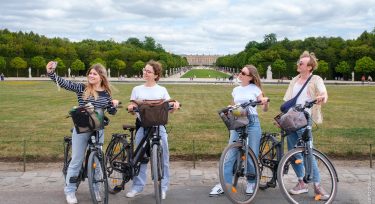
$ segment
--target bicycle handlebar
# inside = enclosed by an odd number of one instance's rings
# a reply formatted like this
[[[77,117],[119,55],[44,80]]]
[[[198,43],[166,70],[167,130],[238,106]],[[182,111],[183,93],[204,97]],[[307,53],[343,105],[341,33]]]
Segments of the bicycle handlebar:
[[[135,112],[139,112],[139,110],[137,106],[134,106],[132,111],[129,111],[127,107],[126,110],[129,112],[127,113]],[[170,110],[174,109],[174,105],[169,103],[168,111],[169,110]],[[183,104],[179,104],[178,110],[179,109],[180,109],[182,105]]]
[[[294,108],[298,111],[303,112],[306,108],[310,108],[313,107],[314,103],[315,105],[317,101],[316,99],[309,101],[308,102],[307,100],[303,106],[301,105],[300,104],[295,106]]]
[[[240,107],[245,108],[249,106],[255,107],[257,105],[261,105],[263,104],[262,101],[258,101],[248,100],[250,101],[237,105],[235,105],[221,109],[221,110],[217,112],[219,113],[223,113],[221,112],[225,113],[229,111],[233,111],[232,110]],[[270,99],[268,99],[267,102],[270,102]]]

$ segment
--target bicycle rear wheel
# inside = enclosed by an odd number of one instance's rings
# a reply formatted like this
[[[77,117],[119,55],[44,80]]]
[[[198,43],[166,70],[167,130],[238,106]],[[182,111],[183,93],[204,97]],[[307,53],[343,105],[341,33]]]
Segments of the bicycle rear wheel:
[[[156,203],[158,204],[162,203],[162,195],[161,183],[163,176],[163,168],[162,153],[163,155],[162,146],[160,145],[154,144],[152,148],[152,156],[151,165],[152,173],[152,177],[154,184],[154,188]]]
[[[274,145],[278,142],[275,137],[274,137],[270,135],[266,135],[261,138],[260,144],[259,155],[259,160],[260,178],[259,187],[261,190],[265,190],[269,187],[275,187],[276,185],[276,178],[277,164],[278,162],[276,157],[277,155],[276,151],[277,151],[276,147]]]
[[[123,164],[127,161],[128,157],[128,153],[125,149],[124,145],[127,145],[120,139],[113,139],[109,144],[106,151],[105,162],[106,174],[107,172],[108,186],[109,191],[111,194],[115,194],[119,192],[124,189],[124,187],[125,183],[129,181],[130,179],[131,172],[129,172],[124,174],[118,169],[124,170],[124,172],[126,172],[124,168],[126,168],[126,166],[121,164]]]
[[[94,204],[96,204],[100,202],[103,203],[107,204],[108,202],[108,182],[104,166],[104,157],[99,155],[99,151],[92,151],[89,157],[88,164],[88,175],[89,187],[92,200]]]
[[[219,172],[220,182],[223,188],[224,193],[229,200],[234,203],[239,204],[248,204],[254,199],[258,189],[259,183],[259,170],[257,158],[251,149],[246,153],[242,146],[243,145],[239,143],[235,143],[226,147],[223,152],[221,156],[219,167]],[[247,169],[245,169],[245,155],[247,154],[248,159],[247,160]]]
[[[303,147],[299,147],[292,150],[285,154],[285,155],[281,160],[279,164],[278,171],[278,182],[283,196],[291,203],[332,203],[335,198],[337,191],[337,175],[334,167],[325,155],[314,149],[313,154],[318,166],[320,177],[320,186],[324,188],[325,194],[329,195],[328,199],[323,200],[323,196],[316,196],[314,191],[315,191],[314,185],[310,182],[307,192],[296,195],[289,193],[290,189],[296,186],[297,180],[297,176],[293,168],[292,164],[303,165],[303,161],[295,158],[300,158],[305,149]]]

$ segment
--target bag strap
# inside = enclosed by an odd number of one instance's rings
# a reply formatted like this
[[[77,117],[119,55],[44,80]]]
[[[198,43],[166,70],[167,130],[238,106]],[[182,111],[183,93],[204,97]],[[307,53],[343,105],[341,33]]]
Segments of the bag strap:
[[[294,98],[296,98],[297,99],[304,89],[308,82],[309,82],[313,75],[310,75],[310,76],[306,81],[300,90]]]

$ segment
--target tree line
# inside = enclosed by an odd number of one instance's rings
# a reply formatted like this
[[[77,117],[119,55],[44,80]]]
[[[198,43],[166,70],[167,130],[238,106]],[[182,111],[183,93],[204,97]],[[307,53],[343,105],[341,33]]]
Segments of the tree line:
[[[266,75],[267,66],[271,65],[274,78],[280,78],[285,77],[290,78],[296,75],[296,62],[299,58],[300,54],[305,50],[315,53],[318,59],[319,64],[318,68],[315,72],[324,78],[331,79],[339,78],[350,79],[353,71],[356,79],[360,79],[362,75],[375,75],[375,28],[370,32],[365,31],[356,39],[345,40],[340,37],[309,37],[303,40],[290,40],[285,38],[279,42],[275,33],[264,35],[264,41],[260,43],[255,41],[248,42],[244,50],[236,54],[228,55],[218,58],[216,62],[216,66],[226,67],[241,68],[247,64],[252,64],[256,66],[262,76]]]
[[[0,73],[4,73],[7,77],[16,76],[28,76],[27,68],[31,68],[33,76],[39,76],[45,74],[45,66],[48,61],[53,60],[58,62],[57,71],[60,75],[67,75],[69,67],[72,75],[85,75],[87,69],[94,63],[101,63],[106,67],[111,69],[111,76],[116,76],[125,75],[129,76],[140,75],[146,62],[152,59],[159,61],[163,66],[164,70],[168,70],[172,68],[187,66],[188,64],[186,58],[165,51],[162,46],[151,37],[146,36],[143,42],[137,38],[130,38],[120,43],[113,41],[115,40],[97,41],[88,39],[77,42],[72,42],[66,38],[50,38],[30,32],[12,32],[6,29],[0,30]]]

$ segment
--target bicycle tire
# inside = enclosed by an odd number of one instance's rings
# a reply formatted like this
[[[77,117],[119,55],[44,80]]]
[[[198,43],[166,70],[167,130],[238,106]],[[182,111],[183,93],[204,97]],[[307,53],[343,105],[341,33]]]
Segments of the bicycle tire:
[[[151,165],[152,173],[152,177],[154,184],[154,189],[156,204],[161,204],[162,202],[162,194],[161,183],[163,175],[163,171],[162,154],[162,149],[161,145],[154,144],[152,147],[152,156]]]
[[[318,166],[321,179],[320,180],[320,184],[330,196],[326,201],[320,200],[314,200],[316,199],[312,185],[310,185],[307,193],[296,195],[292,195],[287,191],[292,188],[293,188],[297,181],[297,177],[295,173],[291,164],[295,162],[296,154],[302,154],[305,148],[303,147],[298,147],[286,153],[284,157],[280,161],[277,174],[279,186],[282,194],[287,201],[291,203],[332,203],[336,196],[337,192],[337,175],[334,167],[325,155],[314,149],[313,150],[313,155],[316,161]],[[303,163],[298,164],[303,166]]]
[[[63,172],[64,180],[66,180],[66,177],[68,169],[71,159],[71,140],[67,142],[65,140],[64,143],[64,160],[62,172]]]
[[[254,199],[259,187],[259,170],[258,161],[255,155],[251,149],[247,152],[248,156],[248,165],[250,162],[253,164],[254,170],[255,175],[245,175],[243,165],[244,156],[244,152],[242,148],[242,144],[238,143],[233,143],[225,148],[220,158],[219,171],[220,182],[224,191],[225,196],[233,203],[240,204],[248,204]],[[246,189],[248,184],[248,180],[250,177],[255,180],[252,194],[247,194]],[[224,174],[229,171],[233,176],[232,183],[228,183],[225,181]],[[233,161],[233,157],[237,160],[232,164],[227,162]]]
[[[114,155],[120,153],[120,152],[124,147],[123,148],[124,142],[120,139],[113,139],[109,144],[106,150],[105,157],[105,166],[107,175],[108,183],[108,189],[109,193],[114,194],[115,194],[119,192],[124,189],[125,183],[130,180],[130,176],[128,175],[123,175],[123,173],[118,171],[114,170],[112,165],[114,165],[110,163],[113,161],[122,162],[126,162],[128,158],[128,153],[127,151],[123,151],[118,157],[114,158],[113,159]],[[124,178],[128,178],[129,179],[124,179]]]
[[[89,188],[92,200],[93,203],[96,204],[101,203],[108,204],[108,183],[107,176],[105,172],[104,164],[105,162],[103,161],[104,157],[100,158],[99,153],[98,151],[92,151],[90,154],[88,162],[88,178]],[[99,198],[96,194],[96,192],[99,192]],[[94,188],[98,188],[97,190]]]
[[[276,187],[277,173],[276,175],[277,169],[277,147],[273,146],[278,142],[277,140],[274,136],[268,135],[266,135],[261,138],[260,142],[259,153],[259,166],[260,174],[259,187],[261,190],[265,190],[269,187]]]

